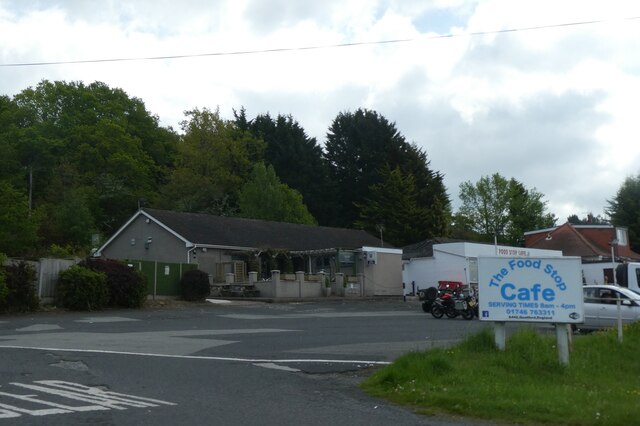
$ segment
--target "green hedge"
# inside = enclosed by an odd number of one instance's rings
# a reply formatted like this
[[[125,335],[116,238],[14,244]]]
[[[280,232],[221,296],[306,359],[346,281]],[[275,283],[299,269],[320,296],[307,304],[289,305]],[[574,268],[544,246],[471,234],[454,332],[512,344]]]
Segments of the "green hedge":
[[[34,268],[25,262],[20,262],[11,264],[4,267],[4,282],[7,290],[0,289],[0,293],[6,293],[4,304],[0,306],[4,310],[12,312],[21,312],[36,311],[39,307],[39,301],[36,288],[36,273]],[[0,303],[3,298],[0,295]]]
[[[60,273],[57,288],[57,297],[62,306],[68,309],[75,310],[98,310],[106,306],[109,301],[109,289],[107,285],[107,278],[106,274],[94,271],[78,265],[75,265]]]

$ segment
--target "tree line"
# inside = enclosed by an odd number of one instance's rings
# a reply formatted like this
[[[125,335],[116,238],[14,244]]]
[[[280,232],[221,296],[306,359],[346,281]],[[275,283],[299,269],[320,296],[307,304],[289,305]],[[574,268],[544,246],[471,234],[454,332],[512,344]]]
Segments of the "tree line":
[[[0,251],[12,255],[85,253],[116,231],[140,205],[164,209],[339,227],[358,227],[378,236],[382,231],[385,241],[398,247],[440,235],[480,240],[498,236],[503,242],[516,242],[521,232],[554,222],[540,193],[513,179],[509,180],[496,175],[461,185],[462,208],[454,215],[444,183],[444,176],[431,168],[426,152],[405,138],[391,121],[374,111],[363,109],[339,113],[329,126],[323,146],[308,134],[291,115],[271,116],[268,112],[249,119],[244,108],[234,111],[234,119],[223,119],[218,111],[199,107],[186,112],[179,130],[159,125],[159,118],[148,111],[142,101],[104,83],[44,81],[12,97],[0,96],[0,202]],[[486,215],[507,215],[510,219],[491,222],[478,213],[477,197],[496,197],[491,191],[507,191],[506,200]]]

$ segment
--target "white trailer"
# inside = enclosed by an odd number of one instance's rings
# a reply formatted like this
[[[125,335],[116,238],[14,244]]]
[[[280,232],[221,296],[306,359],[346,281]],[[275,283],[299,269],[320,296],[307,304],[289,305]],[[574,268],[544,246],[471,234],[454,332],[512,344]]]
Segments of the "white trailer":
[[[485,256],[512,257],[562,257],[562,252],[558,250],[548,250],[462,242],[433,244],[433,257],[413,258],[403,262],[403,279],[405,295],[417,295],[419,290],[431,287],[438,287],[438,281],[457,281],[466,286],[476,287],[478,282],[477,258]]]

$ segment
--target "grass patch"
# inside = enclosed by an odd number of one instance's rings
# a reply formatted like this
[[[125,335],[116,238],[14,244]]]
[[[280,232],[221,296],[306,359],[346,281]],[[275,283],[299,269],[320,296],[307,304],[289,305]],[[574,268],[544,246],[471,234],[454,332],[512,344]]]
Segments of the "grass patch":
[[[618,343],[616,331],[599,332],[574,338],[569,367],[559,364],[555,336],[540,335],[533,329],[524,328],[512,335],[506,342],[506,352],[495,349],[493,331],[489,328],[470,336],[455,347],[407,354],[370,376],[361,386],[368,394],[411,407],[422,414],[449,414],[510,423],[568,425],[618,425],[637,424],[640,418],[640,322],[625,327],[623,344]]]

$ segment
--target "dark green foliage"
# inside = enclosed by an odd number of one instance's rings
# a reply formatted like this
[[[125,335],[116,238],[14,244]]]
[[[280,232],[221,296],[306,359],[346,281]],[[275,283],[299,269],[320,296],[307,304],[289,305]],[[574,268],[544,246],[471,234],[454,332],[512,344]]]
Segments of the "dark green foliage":
[[[361,204],[356,204],[360,209],[359,218],[354,224],[366,230],[371,234],[378,236],[382,234],[383,241],[398,247],[405,246],[433,235],[429,232],[440,209],[432,209],[427,206],[418,204],[418,192],[413,175],[403,175],[398,167],[392,171],[385,167],[381,173],[383,181],[370,187],[370,196]]]
[[[428,220],[419,233],[414,235],[413,242],[436,236],[441,236],[446,234],[450,213],[450,202],[444,186],[442,175],[429,169],[429,162],[425,153],[414,144],[408,143],[396,128],[394,123],[390,123],[386,118],[373,111],[359,109],[354,113],[340,113],[330,126],[325,147],[325,157],[329,164],[330,176],[336,188],[333,198],[339,210],[334,216],[331,226],[350,227],[357,221],[367,229],[377,226],[378,218],[361,217],[361,209],[378,195],[371,192],[384,189],[379,185],[387,185],[389,176],[384,176],[384,170],[392,170],[398,169],[403,179],[414,179],[414,190],[410,197],[417,208],[423,213],[427,213]],[[399,224],[395,221],[384,225],[388,232],[404,235],[407,231],[392,229]],[[365,212],[367,217],[372,212]]]
[[[608,201],[608,206],[605,212],[611,217],[612,225],[623,227],[627,227],[630,245],[632,250],[636,252],[640,252],[640,174],[636,176],[627,177],[617,192],[614,198]]]
[[[272,166],[266,166],[262,163],[257,163],[254,168],[251,179],[245,183],[239,193],[238,205],[242,216],[249,218],[301,224],[315,224],[316,222],[307,209],[299,192],[280,182]]]
[[[137,200],[142,197],[153,200],[172,166],[178,136],[170,129],[160,128],[157,118],[149,113],[141,100],[129,97],[123,90],[110,88],[103,83],[59,82],[42,81],[36,87],[26,89],[10,100],[0,97],[0,138],[4,158],[0,160],[0,179],[7,181],[24,196],[33,190],[33,209],[43,210],[40,237],[42,246],[47,247],[54,243],[89,248],[89,234],[96,231],[108,236],[126,219],[137,206]],[[79,206],[75,222],[71,213]],[[66,232],[69,224],[73,224],[70,232]]]
[[[141,307],[146,299],[147,293],[147,286],[145,277],[142,273],[122,262],[108,259],[87,258],[81,265],[94,271],[106,274],[109,293],[109,305],[114,307],[135,308]]]
[[[185,119],[181,124],[183,135],[159,126],[158,118],[150,114],[142,101],[103,83],[44,81],[12,97],[0,96],[0,144],[3,154],[0,160],[0,205],[9,206],[0,213],[0,249],[12,255],[38,254],[53,246],[68,247],[75,253],[88,253],[95,236],[109,236],[127,219],[144,198],[150,207],[233,216],[238,215],[240,190],[250,180],[254,166],[261,162],[272,167],[280,183],[288,186],[280,205],[291,207],[297,221],[312,222],[327,226],[352,227],[358,218],[368,230],[381,220],[359,215],[365,200],[373,200],[371,188],[384,183],[383,168],[399,169],[404,179],[414,179],[413,197],[418,210],[427,213],[421,220],[421,233],[415,235],[415,240],[445,234],[449,221],[449,201],[440,174],[430,170],[425,152],[405,140],[392,124],[376,112],[364,110],[339,115],[329,129],[326,151],[290,116],[280,115],[273,119],[268,113],[249,121],[242,109],[232,121],[221,118],[218,111],[197,108],[185,112]],[[394,234],[394,224],[385,225],[388,233]],[[280,208],[280,217],[293,213]],[[250,196],[248,205],[255,204]]]
[[[245,110],[241,108],[240,112],[235,112],[235,121],[238,126],[248,129],[254,136],[263,140],[266,144],[265,157],[265,162],[273,167],[279,179],[289,187],[299,192],[302,196],[303,201],[311,213],[321,225],[327,225],[333,222],[333,210],[335,203],[329,172],[328,163],[324,160],[321,146],[317,142],[315,138],[309,138],[305,131],[292,116],[279,115],[274,119],[268,114],[263,114],[248,122],[245,114]]]
[[[175,168],[171,172],[166,185],[161,188],[160,207],[173,210],[224,215],[232,215],[236,213],[238,193],[251,174],[254,164],[263,160],[264,143],[232,122],[221,118],[219,112],[206,109],[196,109],[184,112],[187,118],[181,124],[183,132],[177,155]]]
[[[585,218],[581,219],[577,214],[573,214],[567,217],[567,222],[568,222],[574,225],[608,225],[611,223],[601,215],[594,215],[590,211]]]
[[[57,299],[62,306],[68,309],[75,310],[97,310],[101,309],[109,303],[109,289],[107,285],[107,277],[104,273],[96,272],[84,267],[75,265],[61,272],[58,280],[57,291]]]
[[[33,266],[25,262],[19,262],[5,266],[4,271],[7,289],[8,291],[6,299],[5,309],[14,312],[23,312],[34,311],[39,308],[39,300],[37,295],[36,282],[36,272]]]
[[[201,301],[210,295],[210,287],[208,275],[206,272],[199,270],[191,270],[184,273],[180,282],[180,286],[183,299],[189,301]]]
[[[0,252],[0,311],[2,311],[6,305],[6,300],[9,292],[8,288],[6,284],[6,280],[3,266],[7,256]]]
[[[0,181],[0,224],[0,251],[8,254],[12,256],[18,256],[31,253],[35,248],[37,241],[37,223],[34,217],[30,213],[28,207],[28,200],[26,196],[6,182]]]

